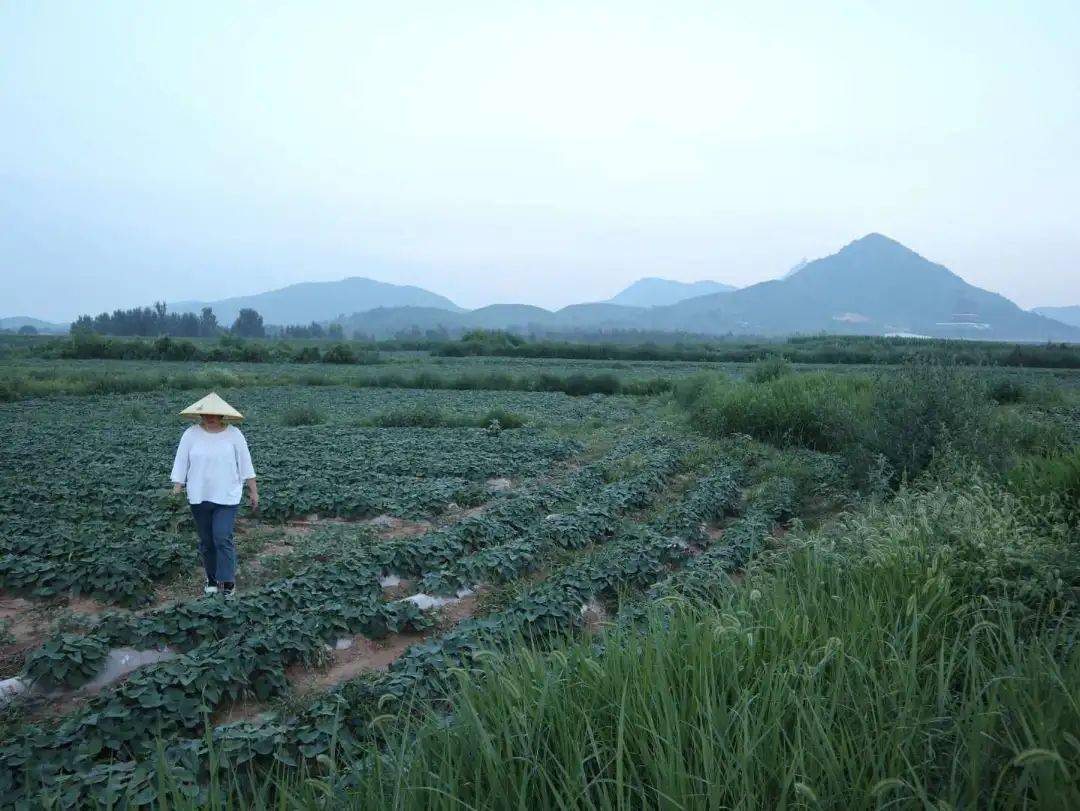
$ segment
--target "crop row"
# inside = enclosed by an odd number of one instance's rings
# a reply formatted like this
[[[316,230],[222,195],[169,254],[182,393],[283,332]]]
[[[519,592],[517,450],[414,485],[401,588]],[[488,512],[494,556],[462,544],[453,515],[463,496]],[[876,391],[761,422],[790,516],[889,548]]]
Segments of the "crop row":
[[[0,587],[45,597],[73,591],[124,604],[139,604],[151,595],[154,583],[195,564],[191,520],[185,506],[166,499],[167,469],[182,425],[117,424],[116,414],[65,414],[60,406],[55,421],[27,420],[23,432],[13,434],[1,428],[4,438],[0,453]],[[249,434],[262,484],[264,517],[275,519],[314,512],[348,516],[382,513],[413,517],[441,512],[450,503],[473,506],[488,497],[482,479],[492,476],[536,476],[579,449],[574,442],[528,429],[489,434],[479,430],[365,429],[342,423],[329,426],[289,428],[271,424],[252,427]]]
[[[571,512],[550,514],[536,528],[505,543],[485,548],[459,558],[437,571],[427,571],[421,583],[422,590],[429,593],[451,594],[462,588],[469,588],[478,583],[501,583],[520,577],[538,569],[541,562],[557,550],[568,551],[612,537],[623,522],[622,514],[629,509],[647,506],[681,464],[680,455],[674,447],[650,457],[642,471],[626,479],[608,484],[587,502]]]
[[[706,546],[700,554],[687,560],[683,566],[655,584],[647,591],[644,600],[629,604],[620,609],[618,621],[622,624],[637,622],[644,616],[646,605],[667,598],[682,597],[697,605],[707,601],[712,591],[726,582],[725,576],[742,569],[764,548],[776,523],[791,518],[796,501],[793,481],[786,477],[773,477],[766,480],[749,501],[740,517],[724,529],[717,541]]]
[[[628,524],[613,540],[595,547],[582,558],[554,571],[548,578],[532,586],[497,613],[465,622],[438,638],[412,647],[384,673],[363,676],[320,698],[295,717],[255,723],[242,722],[215,729],[211,743],[219,763],[235,768],[247,763],[280,761],[289,764],[328,753],[334,746],[349,747],[378,738],[376,718],[407,702],[435,697],[444,690],[453,668],[479,672],[485,652],[507,646],[524,637],[537,641],[581,625],[583,605],[596,597],[655,582],[674,565],[692,555],[686,539],[663,534],[658,529],[677,524],[692,533],[702,524],[734,509],[738,499],[737,470],[723,470],[702,480],[685,497],[647,526]],[[66,778],[75,796],[90,796],[113,801],[125,796],[152,800],[157,790],[147,774],[131,763],[101,765],[87,773]],[[170,747],[168,760],[177,783],[197,793],[208,762],[206,741],[190,740]]]
[[[419,628],[428,621],[411,602],[381,603],[377,577],[389,565],[421,568],[441,562],[444,556],[492,538],[502,539],[537,520],[552,506],[573,497],[584,497],[600,480],[600,470],[586,468],[570,477],[568,486],[543,485],[536,492],[506,497],[490,511],[418,539],[404,539],[374,547],[370,554],[344,564],[340,561],[312,567],[299,576],[266,586],[231,603],[197,600],[141,617],[113,616],[101,622],[91,637],[61,639],[45,647],[29,662],[30,673],[73,672],[82,680],[92,675],[93,668],[65,668],[65,658],[86,656],[86,639],[95,639],[98,654],[113,644],[168,644],[191,652],[176,660],[144,668],[116,690],[95,699],[51,733],[34,730],[0,750],[0,761],[14,770],[34,762],[37,780],[49,776],[53,770],[82,771],[99,757],[133,757],[156,736],[186,735],[202,726],[208,713],[248,689],[262,699],[284,688],[283,671],[291,663],[312,661],[325,643],[340,635],[360,633],[375,637],[404,627]],[[16,792],[18,782],[4,789]]]

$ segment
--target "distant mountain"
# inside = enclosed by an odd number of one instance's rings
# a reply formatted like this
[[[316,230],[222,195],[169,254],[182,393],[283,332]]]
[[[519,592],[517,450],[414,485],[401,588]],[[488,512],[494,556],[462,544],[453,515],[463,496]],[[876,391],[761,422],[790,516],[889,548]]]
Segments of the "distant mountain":
[[[646,277],[636,281],[605,303],[636,307],[648,307],[669,305],[694,297],[733,291],[736,287],[713,281],[700,281],[689,283],[653,277]]]
[[[468,313],[425,308],[393,308],[354,315],[344,321],[347,329],[385,336],[410,327],[456,331],[478,327],[511,329],[523,332],[551,332],[628,329],[714,334],[782,335],[795,333],[908,334],[942,337],[1037,341],[1080,341],[1080,328],[1023,310],[1004,297],[970,285],[954,273],[880,234],[869,234],[827,257],[808,262],[785,277],[745,288],[683,299],[673,304],[636,307],[605,303],[573,305],[555,312],[524,305],[495,305]]]
[[[650,311],[651,327],[720,333],[745,333],[769,335],[815,332],[862,334],[913,333],[931,336],[1033,341],[1054,340],[1080,341],[1080,329],[1021,309],[1003,296],[974,287],[943,266],[931,262],[897,242],[879,234],[871,234],[844,247],[839,253],[813,261],[784,279],[765,282],[725,294],[700,297]]]
[[[1045,306],[1032,308],[1032,312],[1036,313],[1045,317],[1054,319],[1063,323],[1073,326],[1080,327],[1080,305],[1073,305],[1071,306]]]
[[[281,325],[328,321],[344,314],[359,313],[382,307],[431,307],[456,312],[462,310],[449,299],[418,287],[386,283],[362,277],[351,277],[336,282],[305,282],[258,294],[211,301],[186,301],[168,304],[170,312],[198,312],[205,306],[210,306],[221,324],[230,324],[242,308],[253,308],[262,315],[265,323]]]
[[[422,330],[444,330],[451,333],[474,329],[503,329],[523,333],[559,332],[583,329],[630,329],[639,327],[638,323],[647,310],[603,303],[571,305],[554,312],[531,305],[504,304],[492,305],[475,310],[454,312],[435,308],[383,308],[339,319],[347,334],[359,332],[381,338],[412,328]]]
[[[795,265],[786,272],[781,278],[785,279],[796,274],[808,265],[809,261],[804,257]]]
[[[384,338],[413,329],[456,335],[470,329],[507,329],[526,334],[602,333],[608,331],[676,332],[697,335],[782,335],[814,333],[887,335],[896,334],[977,339],[1080,342],[1080,307],[1042,307],[1027,312],[1002,296],[970,285],[956,274],[883,235],[869,234],[827,257],[799,263],[782,278],[738,289],[712,281],[686,283],[656,278],[641,278],[609,301],[571,305],[555,311],[524,304],[496,304],[469,311],[428,290],[354,277],[335,282],[302,283],[260,294],[208,302],[190,301],[168,305],[171,312],[197,312],[210,305],[222,324],[230,324],[242,307],[256,308],[267,324],[341,323],[347,335],[358,333]],[[65,331],[68,327],[25,317],[0,319],[0,328],[11,330],[28,323],[43,331]]]
[[[39,333],[54,334],[60,334],[68,332],[69,324],[56,323],[26,316],[16,316],[14,317],[6,317],[0,318],[0,330],[5,330],[16,331],[25,326],[30,326],[36,329]]]

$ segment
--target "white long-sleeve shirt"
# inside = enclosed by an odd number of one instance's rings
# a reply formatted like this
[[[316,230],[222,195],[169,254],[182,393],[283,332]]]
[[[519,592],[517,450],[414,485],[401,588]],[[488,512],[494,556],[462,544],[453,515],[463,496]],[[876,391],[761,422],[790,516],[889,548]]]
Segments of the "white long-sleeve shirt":
[[[170,478],[174,483],[185,484],[189,503],[196,504],[206,501],[224,505],[240,504],[243,482],[256,476],[246,440],[239,429],[231,425],[219,432],[209,432],[197,424],[185,429],[178,446]]]

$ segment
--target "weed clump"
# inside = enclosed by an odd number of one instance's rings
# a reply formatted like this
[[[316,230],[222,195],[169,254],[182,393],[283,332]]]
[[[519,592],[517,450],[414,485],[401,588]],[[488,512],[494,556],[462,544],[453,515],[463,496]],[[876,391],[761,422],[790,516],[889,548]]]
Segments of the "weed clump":
[[[382,428],[445,428],[468,427],[491,428],[493,424],[498,424],[498,430],[522,427],[526,423],[519,414],[500,408],[491,409],[482,415],[473,415],[448,413],[435,406],[422,405],[410,409],[396,410],[375,415],[367,418],[360,423],[364,426]]]
[[[783,355],[771,355],[756,362],[747,374],[747,380],[752,383],[766,383],[788,375],[792,373],[792,365]]]
[[[326,416],[324,412],[312,406],[298,406],[289,409],[282,414],[281,421],[282,425],[288,427],[296,427],[322,424],[326,422]]]

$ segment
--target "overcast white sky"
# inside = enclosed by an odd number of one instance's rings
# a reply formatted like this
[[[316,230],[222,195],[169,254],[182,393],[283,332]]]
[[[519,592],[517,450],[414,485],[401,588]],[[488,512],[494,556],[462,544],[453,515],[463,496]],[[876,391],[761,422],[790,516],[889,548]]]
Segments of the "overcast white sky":
[[[561,2],[115,2],[71,3],[11,0],[0,8],[0,313],[58,319],[161,299],[216,298],[353,274],[424,286],[469,307],[510,300],[550,306],[606,298],[640,275],[744,284],[778,276],[801,258],[825,255],[869,231],[879,231],[1022,305],[1080,303],[1080,4],[1074,0],[1013,2]]]

